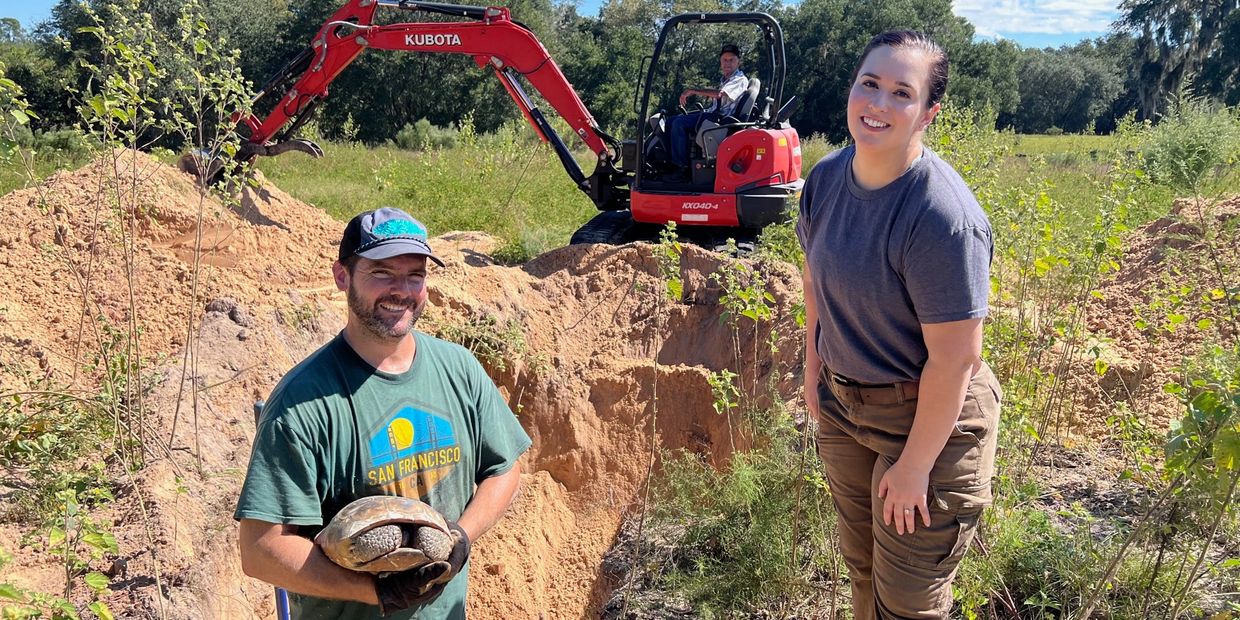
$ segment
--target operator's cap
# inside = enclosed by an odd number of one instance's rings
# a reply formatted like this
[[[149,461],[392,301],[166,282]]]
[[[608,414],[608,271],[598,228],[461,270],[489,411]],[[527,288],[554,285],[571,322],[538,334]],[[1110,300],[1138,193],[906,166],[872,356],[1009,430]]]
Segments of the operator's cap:
[[[423,224],[402,210],[390,207],[384,207],[379,209],[362,213],[354,217],[347,225],[340,244],[339,257],[341,261],[355,255],[374,260],[380,260],[406,254],[424,255],[440,266],[444,266],[443,260],[434,255],[428,243],[427,229]]]
[[[720,56],[725,53],[731,53],[738,57],[741,57],[741,53],[739,47],[734,44],[729,43],[722,46],[720,52]]]

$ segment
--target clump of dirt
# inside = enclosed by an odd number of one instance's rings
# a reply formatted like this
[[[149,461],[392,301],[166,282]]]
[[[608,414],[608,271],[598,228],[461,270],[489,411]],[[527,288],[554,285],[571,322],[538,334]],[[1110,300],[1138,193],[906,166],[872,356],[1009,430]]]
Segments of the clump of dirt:
[[[1182,199],[1175,201],[1170,214],[1128,234],[1120,271],[1100,287],[1101,297],[1092,298],[1085,311],[1090,331],[1102,337],[1088,346],[1094,349],[1072,375],[1070,392],[1080,390],[1080,406],[1077,412],[1087,432],[1098,437],[1110,432],[1107,418],[1123,403],[1157,433],[1165,432],[1171,422],[1183,416],[1183,404],[1162,389],[1167,382],[1184,380],[1179,374],[1182,359],[1196,355],[1207,343],[1229,343],[1240,337],[1225,296],[1210,295],[1210,290],[1221,289],[1234,296],[1240,267],[1240,248],[1236,246],[1237,226],[1240,221],[1240,196],[1217,202]],[[1101,376],[1094,369],[1094,354],[1105,363]],[[1172,324],[1167,318],[1173,314],[1183,315],[1180,323]],[[1240,313],[1240,299],[1233,299],[1230,306]]]
[[[342,328],[346,302],[331,282],[330,267],[343,225],[264,182],[231,207],[199,194],[189,177],[140,153],[117,152],[77,171],[57,174],[39,186],[0,198],[0,211],[13,225],[0,234],[0,276],[10,283],[0,302],[0,391],[20,391],[38,384],[91,389],[97,376],[91,364],[104,356],[137,355],[146,362],[152,388],[135,423],[146,450],[144,467],[131,474],[112,466],[116,499],[94,516],[111,521],[121,552],[91,565],[114,576],[105,599],[118,616],[185,618],[269,617],[273,610],[271,587],[243,576],[236,550],[236,527],[230,516],[250,452],[254,401],[264,397],[284,372]],[[479,618],[597,616],[615,585],[601,564],[627,513],[635,509],[656,448],[686,448],[722,465],[747,439],[713,410],[708,371],[730,367],[750,386],[776,386],[759,398],[793,399],[798,390],[800,338],[791,307],[799,300],[799,277],[789,266],[758,265],[775,300],[773,322],[738,332],[742,359],[736,360],[732,330],[721,317],[720,290],[708,277],[731,260],[688,246],[680,262],[686,292],[681,303],[660,301],[664,288],[651,246],[567,246],[518,267],[497,264],[489,255],[498,241],[480,233],[448,233],[431,241],[448,266],[431,272],[431,304],[424,328],[433,332],[480,316],[520,328],[521,352],[489,369],[535,443],[523,459],[523,492],[509,515],[474,548],[469,614]],[[0,578],[36,591],[63,592],[63,570],[48,556],[19,542],[35,523],[0,534],[0,547],[16,555]],[[117,336],[134,323],[142,328],[137,351]],[[774,356],[764,353],[772,337],[780,349]]]

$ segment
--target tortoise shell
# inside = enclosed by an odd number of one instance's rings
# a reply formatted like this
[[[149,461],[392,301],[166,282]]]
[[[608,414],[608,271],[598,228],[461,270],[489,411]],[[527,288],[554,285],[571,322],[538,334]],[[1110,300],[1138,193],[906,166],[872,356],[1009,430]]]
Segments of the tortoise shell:
[[[373,573],[397,572],[420,567],[429,563],[446,560],[453,547],[453,536],[444,519],[435,509],[420,500],[393,496],[370,496],[353,501],[338,512],[324,529],[315,537],[315,541],[334,563],[352,570]]]

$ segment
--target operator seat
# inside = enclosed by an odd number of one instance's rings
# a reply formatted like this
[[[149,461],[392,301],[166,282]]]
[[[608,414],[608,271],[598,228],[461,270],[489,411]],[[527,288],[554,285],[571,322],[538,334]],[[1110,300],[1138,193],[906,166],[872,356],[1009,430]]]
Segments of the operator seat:
[[[704,118],[699,125],[695,140],[705,159],[710,160],[716,159],[719,145],[727,136],[742,128],[752,125],[751,119],[755,111],[759,93],[761,88],[761,82],[759,78],[755,77],[749,79],[747,89],[738,98],[732,114],[722,117],[716,121]]]
[[[761,82],[759,78],[755,77],[749,79],[746,91],[739,96],[735,107],[731,116],[741,122],[748,122],[753,112],[761,86]]]

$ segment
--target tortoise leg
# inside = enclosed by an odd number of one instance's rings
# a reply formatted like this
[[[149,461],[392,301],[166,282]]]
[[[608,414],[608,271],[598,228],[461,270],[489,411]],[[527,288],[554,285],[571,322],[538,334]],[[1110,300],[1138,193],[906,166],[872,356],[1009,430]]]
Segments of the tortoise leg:
[[[452,536],[435,528],[434,527],[417,527],[411,538],[411,546],[420,549],[433,561],[443,561],[447,559],[453,548]]]
[[[353,553],[357,562],[363,564],[393,551],[401,546],[404,539],[403,533],[400,527],[394,524],[390,524],[373,528],[356,537],[353,544]]]

